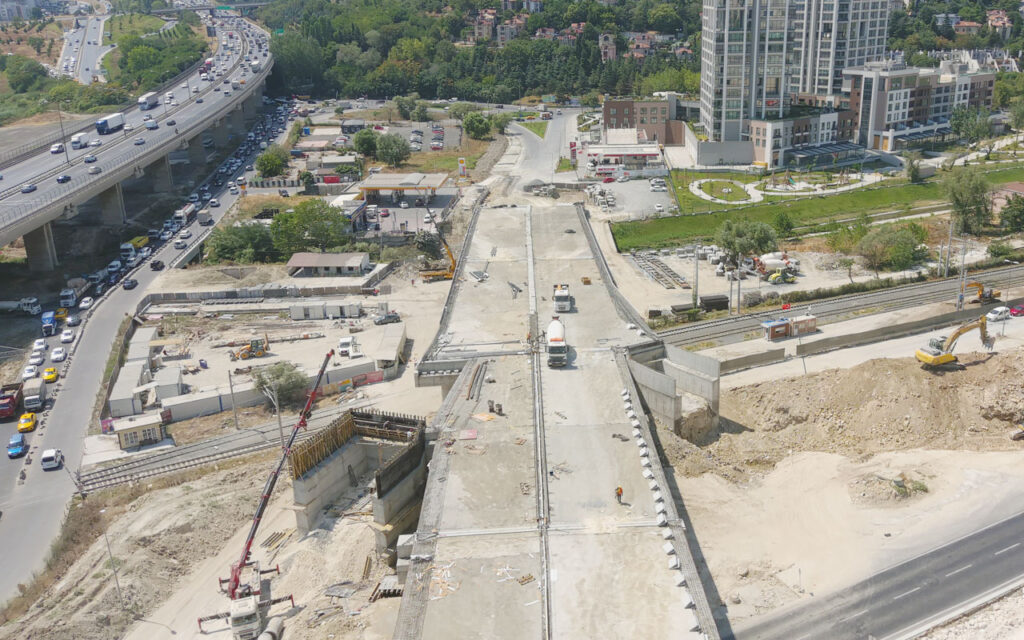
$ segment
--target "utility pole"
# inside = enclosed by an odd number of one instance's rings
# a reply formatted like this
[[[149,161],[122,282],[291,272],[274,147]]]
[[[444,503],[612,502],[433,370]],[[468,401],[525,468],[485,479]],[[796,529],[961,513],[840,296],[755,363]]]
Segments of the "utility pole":
[[[966,275],[966,233],[962,237],[962,250],[960,274],[960,294],[958,300],[958,310],[963,310],[964,306],[964,300],[967,280]]]
[[[119,600],[123,611],[126,608],[120,587],[117,572],[117,568],[111,550],[108,537],[105,529],[104,528],[103,535],[108,552],[108,556],[112,571]],[[99,513],[104,514],[106,510],[102,508]]]
[[[235,428],[237,432],[239,429],[239,425],[237,409],[237,404],[235,400],[233,385],[233,380],[231,371],[229,369],[228,373],[229,381],[229,385],[232,402],[232,408],[234,416]]]
[[[57,101],[57,109],[61,132],[62,135],[61,140],[62,145],[64,149],[64,153],[66,158],[66,162],[70,165],[70,159],[65,138],[65,131],[63,125],[61,109],[60,105],[60,101]]]
[[[952,248],[954,218],[952,212],[951,212],[946,256],[943,277],[948,277],[950,259],[950,255]]]
[[[696,309],[698,302],[699,267],[699,254],[702,248],[701,242],[698,242],[694,251],[694,258],[695,262],[694,273],[694,280],[692,300],[693,308]]]

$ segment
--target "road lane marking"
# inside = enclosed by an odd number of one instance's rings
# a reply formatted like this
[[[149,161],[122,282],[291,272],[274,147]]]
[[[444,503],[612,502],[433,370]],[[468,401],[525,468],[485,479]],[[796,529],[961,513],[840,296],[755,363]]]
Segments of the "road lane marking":
[[[1011,545],[1007,547],[995,552],[994,555],[998,556],[999,555],[1017,547],[1022,543],[1018,542]]]
[[[846,617],[840,619],[836,622],[844,622],[860,616],[868,612],[868,609],[865,609],[850,615]]]
[[[966,570],[972,567],[973,565],[974,564],[969,564],[965,566],[955,570],[949,573],[945,574],[945,577],[949,577]]]
[[[920,587],[916,587],[912,589],[894,597],[895,598],[892,599],[897,600],[913,593],[920,590],[922,588]]]

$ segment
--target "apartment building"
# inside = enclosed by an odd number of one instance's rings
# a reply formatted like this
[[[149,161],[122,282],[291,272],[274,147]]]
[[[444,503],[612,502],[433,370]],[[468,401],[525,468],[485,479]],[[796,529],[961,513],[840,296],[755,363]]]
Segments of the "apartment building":
[[[865,149],[852,141],[855,134],[856,113],[850,110],[825,112],[815,109],[808,109],[803,113],[792,113],[784,118],[768,120],[750,120],[749,125],[749,137],[753,147],[754,164],[770,169],[785,166],[811,167],[844,164],[863,158]]]
[[[844,71],[844,89],[849,95],[850,109],[856,113],[857,120],[854,141],[871,149],[894,151],[929,140],[944,139],[953,132],[948,122],[954,108],[961,106],[969,108],[991,108],[995,76],[995,71],[981,68],[977,61],[971,59],[964,62],[942,60],[938,69],[909,67],[900,62],[876,62]]]
[[[746,121],[786,117],[792,95],[800,93],[833,94],[842,90],[842,69],[882,58],[884,54],[889,5],[882,0],[704,0],[702,20],[701,123],[709,140],[722,142],[745,140]]]
[[[0,0],[0,20],[5,21],[11,21],[16,19],[27,20],[31,18],[32,9],[38,6],[36,0]]]
[[[598,41],[602,62],[615,60],[617,55],[616,48],[615,38],[613,34],[601,34]]]
[[[473,22],[473,33],[472,40],[475,42],[483,40],[489,40],[494,38],[496,18],[496,11],[493,9],[488,9],[480,12]]]
[[[502,47],[512,40],[515,39],[525,26],[527,16],[523,15],[518,15],[513,18],[505,21],[498,25],[496,30],[497,34],[497,43],[499,47]]]
[[[1011,35],[1013,24],[1005,10],[999,9],[987,11],[987,23],[990,31],[997,33],[1002,40],[1007,40]]]

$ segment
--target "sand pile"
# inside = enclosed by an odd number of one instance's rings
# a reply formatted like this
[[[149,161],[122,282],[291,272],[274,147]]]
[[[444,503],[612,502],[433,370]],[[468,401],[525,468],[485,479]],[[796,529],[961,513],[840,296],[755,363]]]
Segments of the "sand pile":
[[[849,369],[831,370],[804,377],[785,379],[724,391],[721,397],[721,427],[698,447],[660,431],[666,453],[679,473],[694,477],[710,470],[734,481],[771,470],[782,459],[800,450],[836,453],[861,459],[882,451],[918,448],[983,451],[1020,449],[1023,444],[1009,440],[1015,424],[1024,421],[1024,388],[1018,378],[1024,364],[1024,353],[1016,350],[1008,354],[961,354],[964,370],[939,372],[926,371],[913,358],[871,361]]]

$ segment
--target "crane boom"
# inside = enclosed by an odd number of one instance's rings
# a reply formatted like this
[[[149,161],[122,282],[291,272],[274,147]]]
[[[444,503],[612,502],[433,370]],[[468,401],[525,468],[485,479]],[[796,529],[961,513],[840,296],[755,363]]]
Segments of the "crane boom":
[[[264,488],[239,560],[231,568],[231,575],[227,582],[226,591],[231,599],[235,600],[240,584],[242,571],[247,564],[252,545],[264,513],[281,471],[300,429],[306,429],[307,421],[327,366],[334,354],[332,349],[326,354],[303,409],[296,424],[292,428],[289,438],[276,467],[271,473]]]

